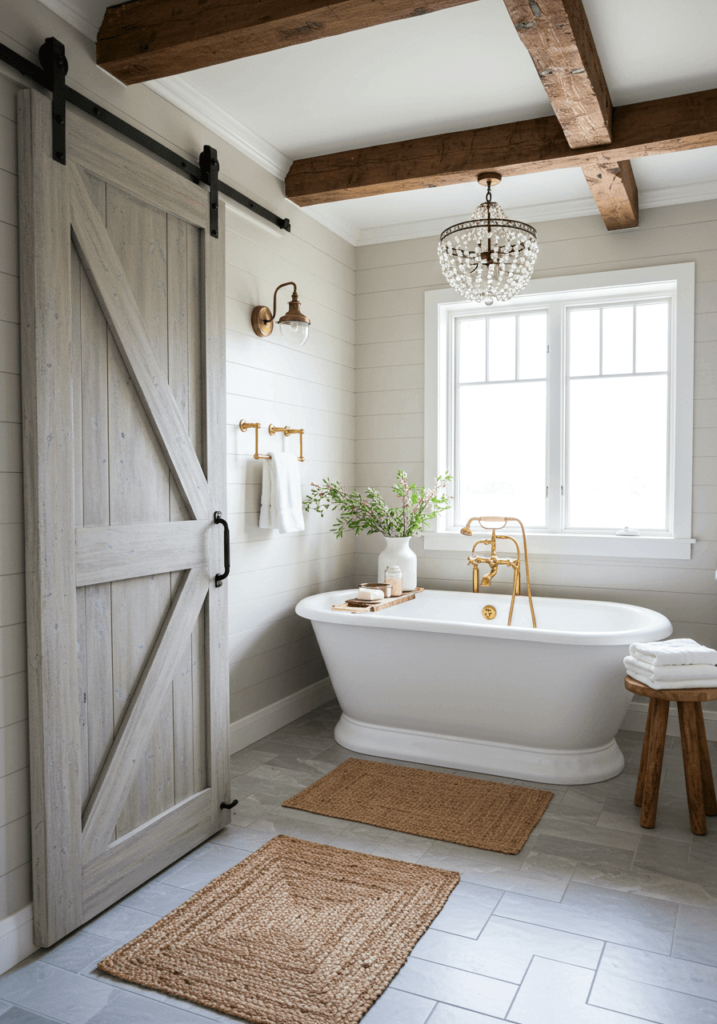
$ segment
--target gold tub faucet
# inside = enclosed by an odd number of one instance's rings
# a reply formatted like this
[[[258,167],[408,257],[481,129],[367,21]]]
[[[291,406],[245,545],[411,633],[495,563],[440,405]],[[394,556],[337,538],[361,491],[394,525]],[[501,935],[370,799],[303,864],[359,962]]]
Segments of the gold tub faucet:
[[[484,517],[472,517],[460,531],[461,535],[472,536],[471,524],[477,521],[480,527],[491,531],[491,537],[477,540],[467,561],[473,568],[473,592],[478,593],[481,586],[489,587],[501,565],[509,566],[513,571],[513,585],[508,624],[511,625],[516,595],[520,595],[520,572],[521,566],[520,547],[515,538],[509,535],[497,534],[497,530],[506,528],[508,522],[513,521],[519,523],[522,534],[526,573],[527,592],[531,613],[533,628],[537,628],[530,583],[527,543],[523,523],[515,517],[482,516]],[[498,538],[509,541],[516,545],[516,558],[498,558],[496,546]],[[478,545],[490,545],[490,554],[485,556],[475,555]],[[482,564],[487,564],[491,570],[480,579],[478,567]],[[498,527],[484,526],[484,523],[500,523]]]

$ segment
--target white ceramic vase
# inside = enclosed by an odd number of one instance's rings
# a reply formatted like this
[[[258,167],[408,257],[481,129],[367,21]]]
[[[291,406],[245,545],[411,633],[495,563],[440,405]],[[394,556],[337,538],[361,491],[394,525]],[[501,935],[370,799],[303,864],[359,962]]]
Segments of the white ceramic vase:
[[[386,567],[395,565],[400,566],[403,576],[402,586],[404,591],[416,589],[417,585],[417,556],[410,546],[410,538],[406,537],[391,538],[385,537],[385,546],[378,558],[378,582],[383,582]]]

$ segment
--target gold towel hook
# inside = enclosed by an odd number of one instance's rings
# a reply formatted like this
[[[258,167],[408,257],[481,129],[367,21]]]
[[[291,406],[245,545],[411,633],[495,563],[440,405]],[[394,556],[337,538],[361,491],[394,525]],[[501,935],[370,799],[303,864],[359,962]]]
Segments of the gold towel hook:
[[[271,436],[273,436],[277,433],[283,433],[286,438],[292,434],[299,434],[300,440],[300,453],[298,457],[298,461],[305,461],[303,454],[303,443],[304,429],[302,428],[296,429],[285,426],[281,427],[270,424],[268,429]]]
[[[255,452],[253,456],[254,460],[263,459],[271,459],[270,455],[264,455],[259,453],[258,433],[261,426],[261,423],[249,423],[242,419],[239,424],[239,428],[243,433],[250,429],[255,429]]]

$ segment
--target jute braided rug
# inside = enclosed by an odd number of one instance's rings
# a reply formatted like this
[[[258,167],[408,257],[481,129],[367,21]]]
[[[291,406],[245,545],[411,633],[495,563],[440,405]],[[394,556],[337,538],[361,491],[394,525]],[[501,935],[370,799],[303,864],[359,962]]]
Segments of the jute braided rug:
[[[525,787],[351,758],[284,803],[283,806],[364,823],[410,834],[508,854],[519,853],[553,797],[551,792]]]
[[[177,909],[98,964],[102,970],[126,981],[153,988],[259,1024],[356,1024],[391,981],[460,880],[457,873],[349,851],[280,835],[202,889]]]

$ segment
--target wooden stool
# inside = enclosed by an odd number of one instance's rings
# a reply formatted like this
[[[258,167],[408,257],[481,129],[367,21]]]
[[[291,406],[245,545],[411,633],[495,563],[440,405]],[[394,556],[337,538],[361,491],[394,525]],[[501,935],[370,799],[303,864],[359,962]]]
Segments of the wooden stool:
[[[649,706],[634,804],[642,807],[640,823],[643,828],[655,828],[662,765],[670,701],[677,701],[691,831],[699,836],[707,833],[706,815],[717,815],[717,804],[703,717],[701,701],[717,700],[717,688],[657,690],[637,681],[628,675],[625,680],[626,689],[636,694],[649,697]]]

